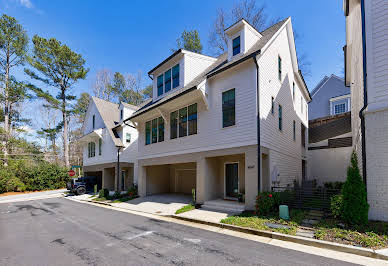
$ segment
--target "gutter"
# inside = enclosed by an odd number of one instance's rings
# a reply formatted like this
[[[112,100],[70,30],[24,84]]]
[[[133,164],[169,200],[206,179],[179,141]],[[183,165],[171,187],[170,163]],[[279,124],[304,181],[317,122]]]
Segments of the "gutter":
[[[365,124],[365,118],[363,113],[365,109],[366,109],[368,105],[367,84],[367,69],[366,62],[367,64],[366,49],[366,40],[365,17],[365,0],[361,0],[361,12],[362,34],[362,44],[363,50],[362,48],[363,56],[363,95],[364,101],[363,106],[359,112],[359,116],[361,120],[361,134],[362,140],[361,138],[362,150],[362,167],[363,181],[366,187],[367,183],[366,158],[366,147]]]
[[[259,99],[260,101],[259,92],[259,68],[257,60],[256,55],[260,53],[260,49],[257,54],[256,52],[253,57],[253,60],[255,64],[256,68],[256,96],[257,116],[257,152],[258,164],[257,168],[258,188],[258,193],[260,193],[261,189],[261,164],[260,166],[261,158],[261,151],[260,132],[260,104]]]

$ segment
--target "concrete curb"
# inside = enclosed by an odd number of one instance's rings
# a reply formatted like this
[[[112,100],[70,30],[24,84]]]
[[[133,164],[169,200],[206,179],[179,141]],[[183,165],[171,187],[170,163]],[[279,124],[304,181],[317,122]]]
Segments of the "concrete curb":
[[[388,260],[388,256],[382,254],[376,253],[376,251],[372,249],[357,247],[320,240],[306,238],[302,237],[283,234],[274,232],[259,230],[226,224],[207,221],[203,220],[184,217],[176,215],[170,215],[169,217],[181,220],[213,226],[221,228],[249,234],[285,241],[321,248],[358,255],[377,259]]]

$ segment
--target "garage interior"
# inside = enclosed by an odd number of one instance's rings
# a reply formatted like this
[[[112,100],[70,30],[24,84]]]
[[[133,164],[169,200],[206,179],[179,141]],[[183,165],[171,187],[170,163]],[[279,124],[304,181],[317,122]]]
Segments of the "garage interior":
[[[161,165],[146,166],[146,194],[151,195],[165,193],[175,193],[191,195],[192,193],[192,188],[196,189],[196,162],[190,163],[171,164]]]

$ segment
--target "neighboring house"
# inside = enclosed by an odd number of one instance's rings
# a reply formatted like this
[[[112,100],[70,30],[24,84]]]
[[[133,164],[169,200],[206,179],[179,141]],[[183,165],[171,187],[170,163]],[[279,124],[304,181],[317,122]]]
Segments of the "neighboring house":
[[[344,0],[343,5],[346,18],[346,44],[344,48],[345,60],[345,84],[351,88],[353,147],[357,154],[364,181],[367,186],[367,196],[370,207],[369,214],[370,219],[388,221],[388,93],[388,1],[374,0]]]
[[[139,108],[125,103],[116,104],[92,96],[85,118],[85,121],[82,128],[83,135],[79,140],[83,145],[83,171],[85,176],[96,176],[99,181],[98,188],[106,188],[112,191],[123,191],[133,186],[137,181],[137,147],[138,135],[137,131],[130,122],[125,124],[121,122],[127,118]],[[118,168],[118,160],[119,158],[120,168]]]
[[[321,80],[311,93],[312,100],[309,104],[309,124],[308,179],[315,180],[321,185],[327,182],[346,181],[347,169],[352,151],[352,140],[350,110],[351,106],[350,93],[350,88],[346,87],[343,79],[331,74],[331,77],[326,76]]]
[[[310,95],[298,67],[291,18],[288,18],[259,33],[244,20],[240,20],[225,31],[228,41],[228,51],[217,58],[207,56],[180,49],[166,59],[148,73],[153,79],[153,100],[136,111],[126,121],[134,122],[139,132],[138,155],[138,185],[140,197],[157,193],[191,193],[195,187],[197,203],[207,203],[212,200],[223,199],[236,199],[239,193],[245,193],[245,209],[254,209],[255,201],[258,191],[270,191],[272,186],[283,186],[292,185],[295,180],[302,180],[306,174],[306,145],[308,122],[308,111],[307,104],[310,100]]]
[[[325,76],[318,84],[311,93],[312,100],[309,104],[309,119],[312,120],[328,116],[335,115],[351,111],[350,110],[351,105],[350,94],[350,89],[344,85],[344,79],[343,79],[332,74],[330,77]]]

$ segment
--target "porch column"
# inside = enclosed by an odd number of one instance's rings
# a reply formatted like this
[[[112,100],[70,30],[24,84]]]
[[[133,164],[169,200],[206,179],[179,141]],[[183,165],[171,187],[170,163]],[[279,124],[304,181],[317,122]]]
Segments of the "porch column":
[[[139,164],[138,167],[138,193],[140,197],[142,197],[146,196],[146,173],[147,175],[146,167]]]
[[[252,146],[254,147],[249,147],[249,148],[245,153],[245,209],[248,210],[253,210],[255,207],[255,200],[258,193],[257,189],[258,187],[258,163],[261,163],[258,161],[257,154],[257,146]]]
[[[197,203],[203,204],[207,198],[205,194],[206,194],[206,182],[205,177],[206,179],[205,168],[206,160],[203,156],[196,161],[196,199]]]

